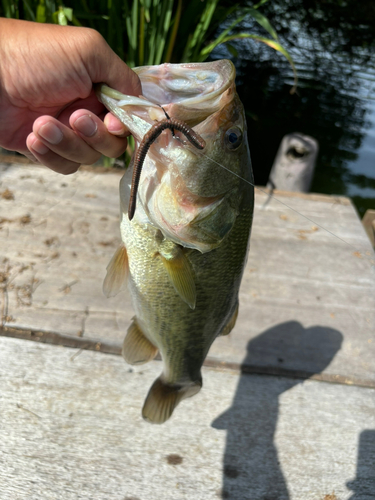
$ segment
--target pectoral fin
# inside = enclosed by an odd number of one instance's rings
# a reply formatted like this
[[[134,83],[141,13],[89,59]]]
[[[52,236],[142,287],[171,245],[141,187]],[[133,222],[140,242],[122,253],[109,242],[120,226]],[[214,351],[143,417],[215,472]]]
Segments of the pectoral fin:
[[[106,297],[111,297],[116,295],[121,289],[128,275],[129,270],[128,257],[126,249],[123,243],[116,251],[109,263],[107,267],[107,273],[103,283],[103,292]]]
[[[184,302],[188,304],[191,309],[195,309],[196,301],[196,290],[193,272],[189,261],[181,248],[176,247],[173,257],[167,257],[160,253],[160,255],[169,278],[176,291]]]
[[[142,364],[154,359],[158,351],[158,350],[146,337],[138,325],[135,319],[133,319],[123,343],[122,354],[126,362],[133,365],[138,364]]]
[[[225,336],[229,334],[231,332],[234,327],[238,316],[238,312],[239,308],[238,303],[237,306],[232,316],[226,326],[225,326],[220,334],[220,336]]]
[[[193,396],[201,389],[202,383],[201,381],[193,382],[188,385],[171,385],[164,382],[160,376],[155,381],[149,391],[142,410],[142,415],[145,420],[151,423],[157,424],[161,424],[170,418],[175,408],[181,400]]]

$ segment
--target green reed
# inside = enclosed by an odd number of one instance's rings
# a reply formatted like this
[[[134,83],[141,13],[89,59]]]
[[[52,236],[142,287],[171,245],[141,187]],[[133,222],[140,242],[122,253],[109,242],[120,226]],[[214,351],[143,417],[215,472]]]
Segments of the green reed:
[[[236,56],[236,49],[230,42],[239,39],[249,38],[267,45],[283,54],[292,66],[296,78],[296,73],[292,58],[279,42],[277,34],[266,17],[260,11],[260,7],[269,0],[262,0],[249,8],[248,2],[233,3],[221,0],[139,0],[75,0],[73,9],[73,0],[29,0],[0,0],[0,16],[65,25],[69,24],[90,27],[99,31],[113,49],[130,67],[157,64],[164,62],[203,62],[219,44],[225,44],[232,55]],[[256,21],[263,29],[266,36],[245,32],[238,32],[240,25],[249,20]],[[220,31],[224,23],[226,28]]]

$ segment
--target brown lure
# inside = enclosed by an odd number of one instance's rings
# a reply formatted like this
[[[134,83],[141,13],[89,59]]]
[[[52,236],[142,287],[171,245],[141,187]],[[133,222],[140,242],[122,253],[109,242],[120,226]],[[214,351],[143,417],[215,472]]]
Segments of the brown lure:
[[[140,144],[135,157],[131,189],[128,212],[128,216],[129,220],[132,220],[136,207],[136,200],[138,187],[143,164],[148,151],[150,147],[165,129],[170,129],[174,136],[174,130],[178,130],[198,149],[202,150],[205,146],[205,142],[199,134],[198,134],[184,122],[174,118],[170,118],[167,114],[167,118],[154,124],[144,137]]]

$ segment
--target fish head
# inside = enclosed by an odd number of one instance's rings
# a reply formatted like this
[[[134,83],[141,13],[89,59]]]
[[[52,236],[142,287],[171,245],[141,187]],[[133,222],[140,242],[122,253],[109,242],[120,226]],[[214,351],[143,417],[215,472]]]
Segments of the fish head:
[[[100,100],[130,129],[138,144],[154,124],[168,116],[183,121],[203,138],[206,145],[202,151],[195,148],[181,132],[166,130],[150,146],[143,167],[139,184],[135,220],[141,222],[148,222],[160,230],[166,238],[183,246],[205,252],[217,247],[230,231],[239,215],[244,196],[252,190],[252,178],[250,157],[247,139],[245,113],[235,88],[235,68],[228,59],[206,63],[172,64],[134,68],[141,80],[143,92],[142,99],[123,95],[103,89],[99,93]],[[122,184],[121,195],[123,208],[127,205],[129,190],[129,174]]]

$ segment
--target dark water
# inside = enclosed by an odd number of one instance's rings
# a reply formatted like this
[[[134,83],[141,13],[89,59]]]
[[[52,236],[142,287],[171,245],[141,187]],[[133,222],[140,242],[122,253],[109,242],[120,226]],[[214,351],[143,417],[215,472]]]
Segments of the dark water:
[[[293,73],[289,64],[282,55],[260,43],[249,40],[234,42],[230,52],[224,48],[216,49],[215,57],[230,57],[236,65],[238,77],[238,91],[246,109],[249,132],[249,140],[256,183],[265,185],[282,137],[287,133],[300,132],[313,136],[319,141],[320,151],[311,191],[316,192],[351,196],[362,217],[367,208],[375,208],[375,56],[375,2],[366,0],[361,2],[332,0],[320,1],[289,0],[282,2],[269,2],[260,9],[270,20],[279,35],[281,44],[291,53],[297,68],[299,80],[297,92],[292,95]],[[264,35],[263,29],[248,21],[239,31],[249,30]],[[239,56],[233,58],[233,47]]]

